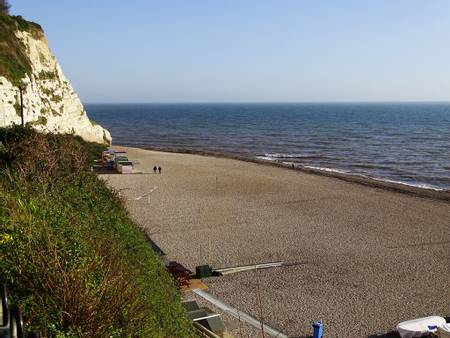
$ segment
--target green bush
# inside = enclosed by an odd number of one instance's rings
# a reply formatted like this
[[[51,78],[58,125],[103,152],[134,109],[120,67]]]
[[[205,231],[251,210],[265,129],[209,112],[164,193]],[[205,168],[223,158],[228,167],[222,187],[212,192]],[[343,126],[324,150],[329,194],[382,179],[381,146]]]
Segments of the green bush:
[[[0,258],[1,282],[6,283],[10,291],[12,300],[21,306],[27,325],[53,337],[194,337],[193,329],[180,304],[180,296],[173,281],[160,260],[153,252],[144,234],[130,219],[119,196],[94,174],[88,170],[92,161],[105,147],[87,143],[77,137],[66,135],[42,135],[30,129],[15,127],[0,130],[0,166],[2,171],[0,178]]]

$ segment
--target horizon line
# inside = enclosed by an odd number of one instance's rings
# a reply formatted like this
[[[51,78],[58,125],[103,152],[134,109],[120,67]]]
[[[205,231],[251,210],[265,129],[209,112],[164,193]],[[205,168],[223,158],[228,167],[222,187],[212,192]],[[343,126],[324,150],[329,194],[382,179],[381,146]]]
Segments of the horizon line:
[[[108,104],[112,105],[129,104],[396,104],[419,103],[425,104],[428,103],[446,103],[450,104],[450,100],[415,100],[393,101],[395,100],[377,101],[362,100],[360,101],[140,101],[132,102],[128,101],[116,102],[103,102],[99,101],[83,102],[83,105],[96,104]]]

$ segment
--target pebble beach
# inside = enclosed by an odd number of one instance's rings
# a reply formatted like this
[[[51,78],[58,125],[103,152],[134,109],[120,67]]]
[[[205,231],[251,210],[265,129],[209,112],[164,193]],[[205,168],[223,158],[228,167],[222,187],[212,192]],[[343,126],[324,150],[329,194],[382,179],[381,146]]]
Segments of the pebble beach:
[[[281,261],[290,265],[205,279],[209,292],[218,298],[292,337],[305,337],[311,334],[311,322],[323,319],[326,337],[344,338],[369,337],[393,330],[398,322],[428,315],[449,316],[450,236],[450,201],[395,191],[301,171],[219,157],[151,151],[135,148],[113,147],[128,152],[129,159],[137,162],[134,175],[101,174],[108,184],[120,192],[132,217],[170,258],[194,271],[197,265],[208,264],[217,268]],[[154,165],[162,167],[162,174],[153,174]]]

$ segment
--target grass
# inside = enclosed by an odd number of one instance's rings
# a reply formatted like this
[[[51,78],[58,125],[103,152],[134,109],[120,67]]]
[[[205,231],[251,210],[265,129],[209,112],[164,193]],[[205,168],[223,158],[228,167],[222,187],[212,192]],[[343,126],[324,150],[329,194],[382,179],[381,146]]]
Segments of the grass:
[[[52,72],[53,71],[41,71],[39,74],[39,80],[52,80],[56,79],[56,71]]]
[[[46,117],[41,115],[42,116],[39,116],[37,120],[31,122],[27,122],[27,126],[28,124],[30,127],[39,125],[43,125],[43,126],[47,125],[48,120],[47,119]]]
[[[13,127],[0,130],[0,227],[0,282],[6,283],[10,291],[12,301],[19,304],[23,311],[26,325],[31,328],[41,330],[44,336],[59,337],[194,337],[193,329],[180,304],[180,296],[160,259],[155,256],[144,234],[130,219],[117,193],[109,189],[89,168],[93,160],[103,150],[104,146],[84,142],[78,137],[67,135],[40,134],[30,128]]]
[[[21,108],[20,104],[16,101],[16,104],[15,102],[13,106],[14,108],[17,116],[18,115],[20,118],[21,114]]]
[[[54,92],[48,88],[42,88],[42,93],[48,96],[53,102],[58,103],[62,102],[63,99],[62,96],[54,94]],[[48,76],[49,73],[52,77],[53,75],[54,77],[55,73],[49,72],[45,72],[41,71],[39,75],[40,79],[42,79],[41,75],[42,76],[43,73],[48,74],[43,76]],[[47,77],[46,79],[48,79]]]
[[[49,89],[47,88],[42,88],[42,90],[41,90],[43,94],[48,95],[46,96],[51,96],[53,92]]]
[[[39,37],[42,36],[43,31],[42,27],[38,24],[30,21],[25,20],[22,16],[18,15],[20,16],[10,16],[10,17],[15,23],[17,27],[20,31],[26,31],[32,33],[35,37]]]
[[[54,109],[51,110],[52,114],[54,117],[61,116],[64,114],[64,107],[62,104],[59,108],[59,112]]]
[[[52,95],[52,98],[51,98],[53,102],[58,103],[62,102],[62,97],[59,95]]]

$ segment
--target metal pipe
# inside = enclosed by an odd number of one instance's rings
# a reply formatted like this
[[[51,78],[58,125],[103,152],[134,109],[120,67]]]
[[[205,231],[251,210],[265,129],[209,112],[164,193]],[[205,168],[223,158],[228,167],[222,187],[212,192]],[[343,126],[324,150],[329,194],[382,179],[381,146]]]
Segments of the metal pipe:
[[[203,337],[214,338],[221,338],[221,337],[217,335],[213,332],[209,330],[200,324],[196,322],[194,322],[194,327],[201,333]]]
[[[212,295],[200,289],[193,289],[192,291],[196,294],[208,301],[220,309],[234,317],[240,320],[242,320],[256,328],[261,329],[262,324],[264,328],[264,332],[274,337],[284,338],[288,338],[288,336],[275,329],[263,324],[258,320],[247,314],[242,312],[241,311],[226,304]]]
[[[264,269],[274,267],[280,267],[284,265],[285,265],[285,263],[280,261],[281,262],[276,262],[266,263],[251,265],[232,267],[218,269],[214,269],[214,271],[216,271],[222,274],[223,275],[234,273],[247,271],[260,269]]]
[[[213,315],[202,316],[204,317],[194,318],[193,320],[194,322],[203,320],[217,317],[220,317],[220,314],[211,314]]]

